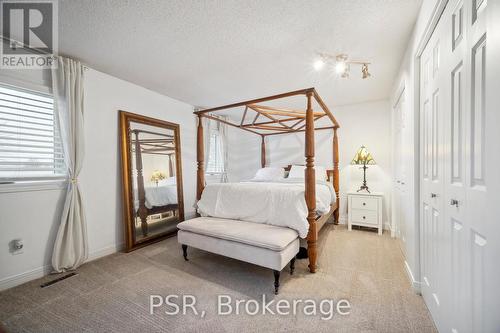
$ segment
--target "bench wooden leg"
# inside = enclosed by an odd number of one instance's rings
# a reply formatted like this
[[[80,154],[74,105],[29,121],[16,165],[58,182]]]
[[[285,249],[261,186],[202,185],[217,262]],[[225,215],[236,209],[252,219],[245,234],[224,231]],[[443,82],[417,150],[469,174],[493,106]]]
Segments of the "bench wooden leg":
[[[291,259],[290,264],[290,275],[293,275],[295,267],[295,257]]]
[[[275,294],[276,296],[278,293],[279,288],[280,284],[279,282],[280,276],[280,271],[274,270],[273,270],[275,282],[274,280]]]
[[[186,262],[187,261],[190,260],[187,257],[187,245],[182,244],[183,256]]]

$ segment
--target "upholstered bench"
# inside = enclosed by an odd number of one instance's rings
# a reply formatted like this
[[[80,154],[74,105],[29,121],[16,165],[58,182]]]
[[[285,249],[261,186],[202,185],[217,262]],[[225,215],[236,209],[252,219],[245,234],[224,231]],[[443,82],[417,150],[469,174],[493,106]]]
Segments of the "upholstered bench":
[[[290,262],[290,274],[293,274],[295,257],[299,250],[299,240],[297,232],[289,228],[257,223],[209,217],[198,217],[178,224],[178,241],[182,246],[184,258],[187,262],[187,247],[189,246],[210,252],[272,269],[274,273],[275,294],[278,294],[280,271]]]

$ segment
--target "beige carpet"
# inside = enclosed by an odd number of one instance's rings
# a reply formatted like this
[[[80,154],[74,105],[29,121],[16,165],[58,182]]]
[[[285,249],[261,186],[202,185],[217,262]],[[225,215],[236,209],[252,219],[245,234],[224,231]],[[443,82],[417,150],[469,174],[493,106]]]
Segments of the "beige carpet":
[[[435,328],[421,297],[413,293],[403,268],[403,258],[397,243],[386,234],[379,236],[375,232],[354,230],[350,233],[342,227],[328,225],[321,233],[320,242],[319,271],[315,274],[308,273],[306,260],[297,261],[295,275],[282,272],[280,295],[273,296],[273,276],[270,270],[193,249],[189,250],[189,262],[184,261],[175,237],[128,254],[119,253],[87,264],[78,269],[78,275],[43,289],[39,288],[40,284],[56,277],[50,276],[0,293],[0,320],[8,332],[272,332],[435,332]],[[244,315],[216,316],[217,295],[225,294],[240,299],[261,299],[264,292],[269,299],[348,299],[352,307],[351,314],[344,316],[336,315],[330,320],[326,321],[300,313],[296,316]],[[149,297],[152,293],[165,296],[172,294],[189,294],[197,296],[197,308],[207,312],[203,319],[193,315],[167,316],[159,310],[153,315],[149,315]]]

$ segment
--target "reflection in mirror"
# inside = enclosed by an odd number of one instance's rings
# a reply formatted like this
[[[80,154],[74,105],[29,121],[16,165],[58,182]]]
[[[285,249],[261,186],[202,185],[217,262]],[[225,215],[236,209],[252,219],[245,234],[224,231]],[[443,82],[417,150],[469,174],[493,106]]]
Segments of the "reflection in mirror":
[[[131,122],[130,127],[132,158],[132,177],[134,208],[135,212],[134,231],[136,240],[153,235],[175,230],[179,221],[178,214],[177,189],[173,164],[175,160],[175,144],[174,131],[133,122]]]
[[[160,125],[146,121],[152,119],[136,115],[121,112],[121,117],[128,116],[125,122],[127,137],[127,148],[125,153],[129,156],[123,161],[130,164],[124,170],[128,170],[127,181],[129,189],[124,197],[129,199],[127,229],[128,233],[127,248],[129,250],[141,243],[156,239],[159,237],[174,233],[177,229],[177,224],[183,220],[182,197],[182,188],[177,185],[182,183],[178,170],[180,170],[179,142],[178,125],[167,123],[156,120]],[[122,132],[124,125],[122,120]],[[134,116],[139,118],[134,120]]]

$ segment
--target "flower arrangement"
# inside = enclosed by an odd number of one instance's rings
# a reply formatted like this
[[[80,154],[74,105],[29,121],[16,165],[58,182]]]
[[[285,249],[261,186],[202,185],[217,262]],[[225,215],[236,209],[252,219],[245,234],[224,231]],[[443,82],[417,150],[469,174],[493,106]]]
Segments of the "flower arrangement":
[[[166,177],[164,173],[158,170],[154,170],[151,177],[151,181],[153,181],[157,184],[155,185],[158,186],[158,182],[161,180],[165,179]]]

